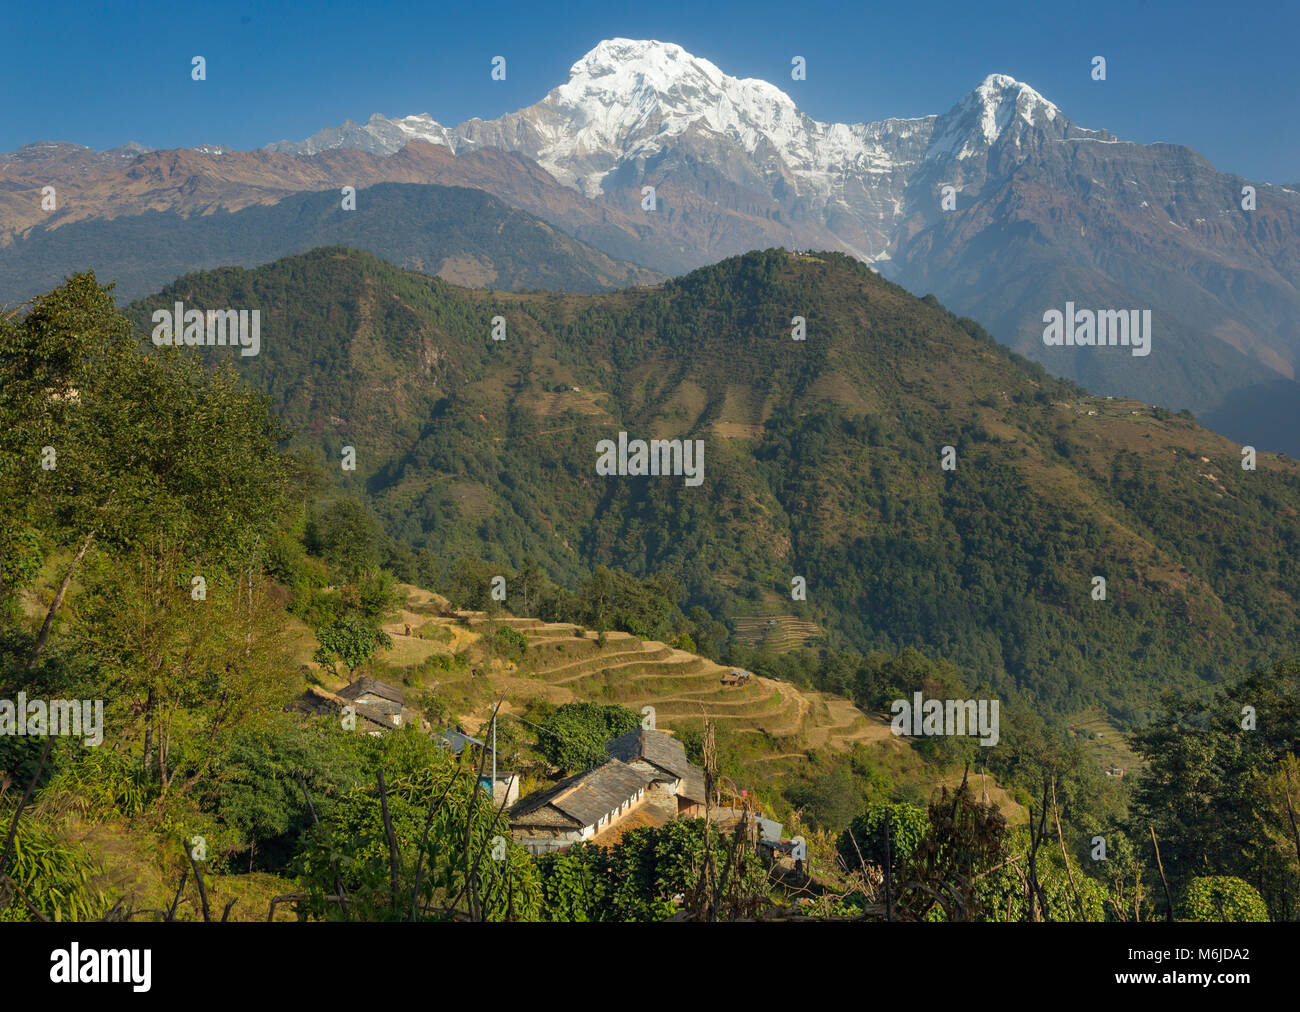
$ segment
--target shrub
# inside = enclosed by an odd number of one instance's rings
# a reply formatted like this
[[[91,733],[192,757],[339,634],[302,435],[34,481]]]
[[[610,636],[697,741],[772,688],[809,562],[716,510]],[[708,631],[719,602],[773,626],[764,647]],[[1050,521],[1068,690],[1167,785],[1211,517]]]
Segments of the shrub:
[[[1183,920],[1222,922],[1263,922],[1269,919],[1266,905],[1256,889],[1241,879],[1229,876],[1208,876],[1193,879],[1187,889],[1182,906],[1181,916]]]

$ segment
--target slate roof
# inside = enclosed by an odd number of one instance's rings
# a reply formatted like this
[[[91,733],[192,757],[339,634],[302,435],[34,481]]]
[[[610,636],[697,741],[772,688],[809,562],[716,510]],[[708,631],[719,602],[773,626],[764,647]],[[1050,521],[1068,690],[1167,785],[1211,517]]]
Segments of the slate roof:
[[[627,801],[650,782],[648,777],[616,759],[611,759],[602,765],[562,780],[550,789],[521,799],[510,810],[511,824],[554,824],[551,814],[538,810],[551,809],[580,827],[592,825]]]
[[[353,702],[352,705],[358,716],[373,724],[388,730],[401,725],[393,722],[393,716],[398,716],[403,724],[407,723],[406,711],[400,708],[392,709],[378,707],[370,704]]]
[[[382,698],[370,698],[363,702],[356,696],[352,697],[342,697],[359,709],[364,707],[374,712],[386,715],[399,714],[406,709],[401,703]],[[365,692],[360,695],[367,695]]]
[[[546,804],[521,815],[515,815],[513,806],[508,820],[512,828],[525,829],[549,829],[576,830],[584,828],[579,821]]]
[[[402,689],[389,684],[367,675],[340,689],[337,694],[349,700],[354,700],[365,694],[372,694],[388,700],[400,706],[404,701],[404,694]]]
[[[345,706],[352,706],[357,716],[368,723],[387,730],[398,726],[392,721],[393,714],[400,714],[403,725],[418,720],[418,714],[390,703],[378,704],[361,703],[315,686],[309,686],[307,690],[286,706],[286,710],[316,715],[336,714]]]
[[[691,802],[702,805],[707,800],[703,772],[693,767],[683,778],[677,792],[677,796]]]
[[[638,728],[609,742],[606,747],[607,752],[616,759],[628,763],[641,759],[679,779],[688,775],[694,768],[687,759],[684,747],[679,740],[661,731]]]
[[[307,690],[288,704],[285,709],[289,711],[318,715],[332,714],[339,709],[341,702],[335,695],[315,686],[308,686]]]

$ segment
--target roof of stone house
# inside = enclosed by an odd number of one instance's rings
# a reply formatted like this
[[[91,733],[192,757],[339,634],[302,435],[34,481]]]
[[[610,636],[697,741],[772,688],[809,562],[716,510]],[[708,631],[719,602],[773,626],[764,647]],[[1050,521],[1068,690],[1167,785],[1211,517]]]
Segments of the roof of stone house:
[[[646,775],[615,759],[611,759],[602,765],[564,779],[548,790],[536,793],[520,800],[510,810],[511,824],[529,825],[538,824],[537,818],[539,809],[550,808],[568,818],[570,825],[589,826],[616,809],[650,782]]]
[[[677,792],[677,796],[698,804],[704,804],[706,800],[705,782],[702,771],[692,767],[682,778]]]
[[[359,702],[351,703],[357,715],[372,723],[388,729],[415,722],[417,715],[412,711],[401,708],[392,709]],[[400,724],[396,724],[393,720],[394,715],[400,717]]]
[[[287,704],[285,708],[288,711],[322,715],[334,712],[345,703],[338,696],[316,686],[308,686],[307,690]]]
[[[416,712],[387,702],[380,704],[362,703],[316,686],[309,686],[307,690],[288,704],[286,710],[317,715],[337,714],[344,706],[351,706],[357,715],[369,723],[388,730],[400,725],[393,724],[392,715],[397,714],[401,715],[403,725],[418,722],[420,718]]]
[[[360,678],[339,690],[337,694],[347,699],[355,699],[362,695],[369,694],[378,696],[400,705],[404,702],[404,693],[402,689],[388,684],[368,675]]]
[[[512,807],[508,824],[514,829],[546,829],[551,828],[569,830],[581,829],[585,824],[548,805],[543,805],[526,813],[515,815]]]
[[[679,779],[685,776],[694,769],[686,756],[684,747],[680,741],[664,732],[642,728],[637,728],[609,742],[606,747],[607,752],[616,759],[626,763],[643,760]]]
[[[391,715],[405,712],[406,708],[402,703],[389,700],[385,698],[368,698],[363,701],[358,697],[340,697],[351,705],[358,707],[367,707],[376,712]]]

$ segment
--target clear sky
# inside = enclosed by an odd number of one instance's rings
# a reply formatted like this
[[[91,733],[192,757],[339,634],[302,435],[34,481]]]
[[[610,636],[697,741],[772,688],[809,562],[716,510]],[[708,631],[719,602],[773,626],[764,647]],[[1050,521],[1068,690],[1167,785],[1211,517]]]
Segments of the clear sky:
[[[568,67],[601,39],[619,36],[675,42],[734,76],[763,78],[786,90],[806,113],[822,121],[856,122],[945,111],[990,72],[1004,72],[1033,86],[1082,126],[1107,128],[1124,140],[1180,142],[1198,150],[1220,168],[1257,180],[1300,183],[1300,0],[1263,0],[1246,4],[1133,0],[1122,2],[851,0],[834,4],[803,2],[618,2],[506,5],[483,2],[280,2],[178,0],[104,5],[10,0],[4,13],[5,56],[0,62],[0,151],[38,140],[66,140],[104,149],[132,140],[157,148],[216,143],[251,149],[279,139],[297,140],[343,120],[426,112],[449,126],[475,116],[488,119],[530,104],[567,79]],[[495,54],[507,57],[507,80],[492,82],[489,63]],[[193,55],[207,58],[207,81],[194,83],[190,76]],[[793,55],[807,58],[807,81],[789,79]],[[1091,59],[1106,56],[1107,81],[1091,80]]]

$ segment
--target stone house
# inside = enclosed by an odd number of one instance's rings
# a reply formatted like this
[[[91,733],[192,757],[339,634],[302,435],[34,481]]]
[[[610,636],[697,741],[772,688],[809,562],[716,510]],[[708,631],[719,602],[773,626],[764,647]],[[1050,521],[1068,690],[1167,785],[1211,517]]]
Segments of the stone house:
[[[652,780],[647,774],[612,758],[602,765],[566,778],[547,790],[532,794],[518,802],[509,809],[509,821],[513,838],[535,855],[567,847],[579,842],[592,839],[644,804]]]
[[[288,705],[287,710],[316,715],[334,714],[342,717],[349,707],[356,722],[356,730],[373,735],[380,735],[395,728],[413,724],[422,729],[426,724],[416,711],[404,706],[404,697],[401,689],[369,676],[365,676],[334,693],[313,685]]]
[[[683,744],[672,736],[657,730],[638,728],[609,742],[605,749],[613,758],[626,764],[651,779],[647,794],[649,803],[662,807],[674,817],[703,815],[705,796],[703,772],[688,761]]]

